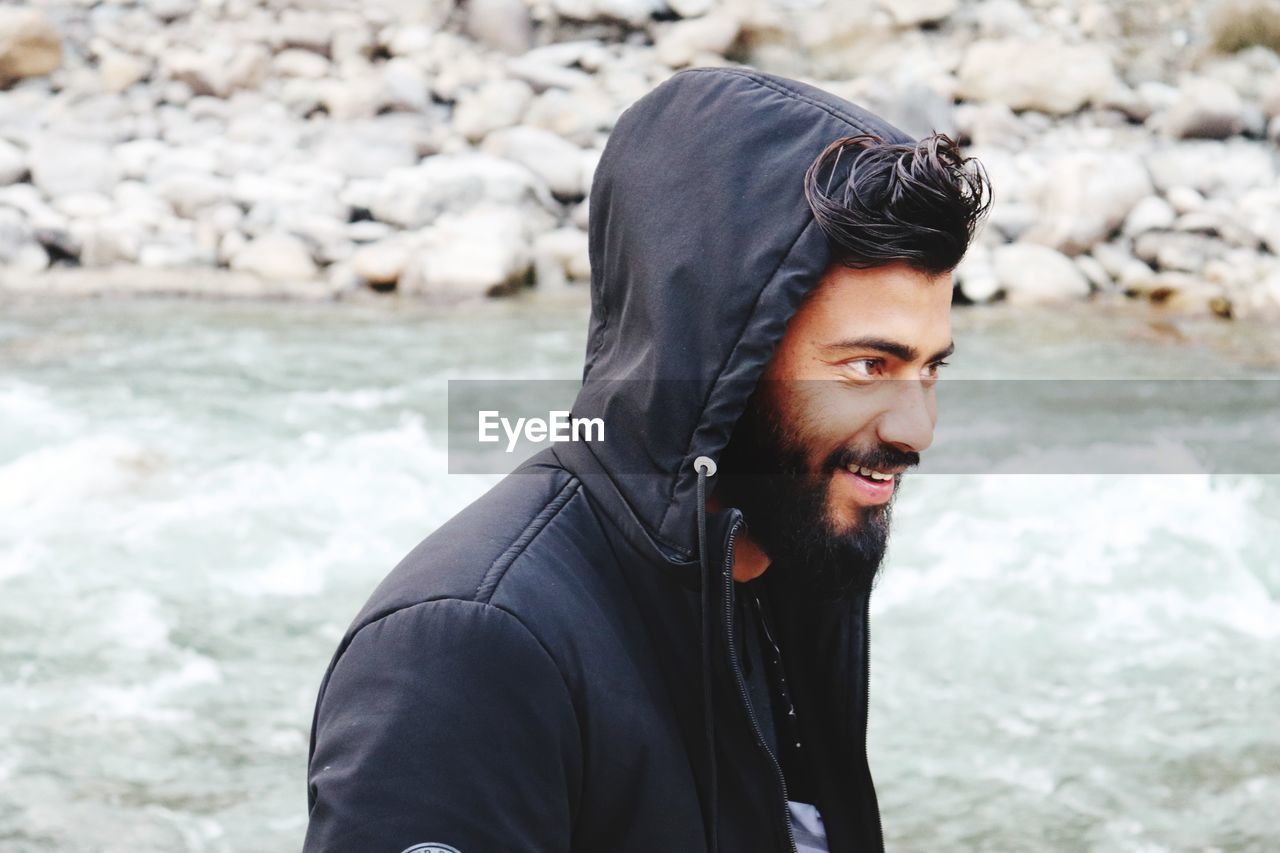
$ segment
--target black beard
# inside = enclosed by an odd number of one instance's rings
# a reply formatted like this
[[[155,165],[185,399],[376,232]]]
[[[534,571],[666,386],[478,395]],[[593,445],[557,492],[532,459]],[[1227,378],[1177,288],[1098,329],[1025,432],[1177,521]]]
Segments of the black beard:
[[[785,585],[803,598],[822,601],[845,601],[872,590],[888,546],[892,501],[882,505],[859,507],[853,526],[838,530],[829,514],[828,491],[836,471],[854,463],[874,469],[918,465],[919,455],[883,445],[868,452],[842,447],[831,453],[816,474],[810,471],[805,450],[797,438],[782,429],[776,416],[750,404],[721,457],[721,476],[715,492],[720,504],[741,509],[750,534],[771,559],[771,582]],[[894,498],[901,483],[900,477],[894,488]]]

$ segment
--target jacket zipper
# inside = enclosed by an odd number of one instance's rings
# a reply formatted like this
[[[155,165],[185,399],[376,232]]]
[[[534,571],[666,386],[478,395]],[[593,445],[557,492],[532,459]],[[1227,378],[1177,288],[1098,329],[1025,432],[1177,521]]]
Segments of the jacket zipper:
[[[869,715],[870,703],[869,699],[871,678],[870,669],[870,594],[865,598],[863,623],[864,639],[864,668],[866,679],[864,694],[863,748],[866,771],[866,782],[868,786],[868,794],[873,788],[873,783],[869,767],[868,737],[869,731]],[[875,811],[877,829],[880,842],[880,849],[884,850],[882,821],[879,808],[877,803]]]
[[[766,742],[752,707],[741,668],[733,633],[733,594],[732,581],[733,551],[737,533],[741,525],[740,520],[735,520],[731,526],[727,542],[723,571],[725,581],[724,612],[731,668],[740,694],[740,698],[747,712],[757,744],[762,748],[772,763],[783,798],[783,822],[791,853],[798,853],[790,819],[789,800],[784,776],[779,762]]]

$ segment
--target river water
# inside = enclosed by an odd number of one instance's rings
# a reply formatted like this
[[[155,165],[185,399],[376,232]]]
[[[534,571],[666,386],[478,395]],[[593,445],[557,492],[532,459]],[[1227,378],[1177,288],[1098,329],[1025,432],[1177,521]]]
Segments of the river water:
[[[305,755],[315,689],[340,635],[376,582],[419,540],[497,479],[445,474],[445,378],[577,377],[585,336],[586,306],[571,297],[443,309],[388,303],[335,305],[98,301],[0,305],[0,849],[7,851],[289,851],[298,849],[305,826]],[[1237,474],[1148,476],[967,474],[909,478],[898,503],[891,556],[873,601],[873,673],[870,748],[892,850],[1276,850],[1280,799],[1280,477]],[[977,377],[1276,377],[1280,346],[1273,330],[1082,308],[1048,311],[958,310],[955,375]]]

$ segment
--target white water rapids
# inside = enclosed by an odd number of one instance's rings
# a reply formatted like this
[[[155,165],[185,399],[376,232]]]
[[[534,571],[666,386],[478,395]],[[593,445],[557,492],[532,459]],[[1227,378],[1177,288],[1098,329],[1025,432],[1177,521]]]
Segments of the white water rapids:
[[[572,378],[580,375],[586,312],[581,302],[515,301],[450,310],[406,306],[97,301],[0,306],[0,849],[7,851],[290,851],[299,848],[306,821],[305,758],[315,689],[341,633],[373,587],[410,547],[497,479],[445,474],[444,381],[464,377]],[[896,513],[891,558],[873,600],[871,756],[890,850],[1275,851],[1280,831],[1280,477],[1249,475],[972,475],[908,477]],[[1275,376],[1280,355],[1270,330],[1224,324],[1179,325],[1081,307],[1067,311],[957,310],[955,376]]]

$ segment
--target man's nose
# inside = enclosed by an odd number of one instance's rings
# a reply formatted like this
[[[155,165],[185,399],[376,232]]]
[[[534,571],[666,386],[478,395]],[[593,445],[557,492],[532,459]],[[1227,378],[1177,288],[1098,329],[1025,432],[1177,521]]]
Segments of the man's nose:
[[[891,404],[878,421],[878,437],[882,441],[905,451],[921,453],[932,444],[936,419],[936,402],[931,388],[916,380],[888,380],[891,387]]]

